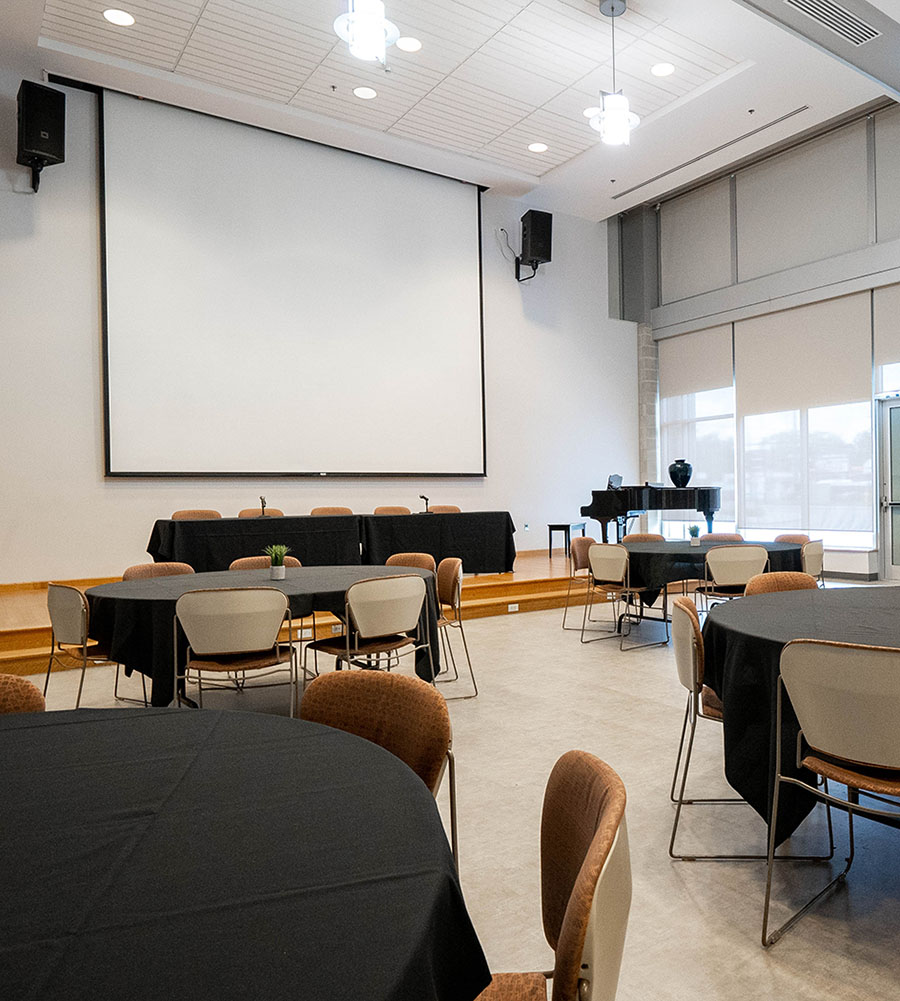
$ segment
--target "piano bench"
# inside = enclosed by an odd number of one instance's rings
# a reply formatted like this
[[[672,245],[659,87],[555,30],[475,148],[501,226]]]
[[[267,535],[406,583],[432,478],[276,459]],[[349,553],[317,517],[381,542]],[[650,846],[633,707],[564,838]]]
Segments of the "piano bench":
[[[572,530],[580,530],[581,535],[584,536],[586,523],[584,521],[575,523],[558,523],[548,524],[548,556],[552,558],[552,540],[554,532],[560,532],[564,533],[565,545],[565,552],[567,559],[569,555],[571,536]]]

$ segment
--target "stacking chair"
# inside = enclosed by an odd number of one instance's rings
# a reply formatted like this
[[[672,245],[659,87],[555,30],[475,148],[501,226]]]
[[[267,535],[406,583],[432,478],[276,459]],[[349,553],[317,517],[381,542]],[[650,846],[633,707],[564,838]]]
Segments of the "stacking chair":
[[[220,512],[210,509],[186,509],[173,512],[171,520],[203,520],[220,519],[222,516]]]
[[[14,675],[0,674],[0,714],[39,712],[44,711],[46,707],[45,700],[39,689],[26,678]]]
[[[354,514],[350,508],[337,506],[323,506],[313,508],[310,513],[311,516],[327,516],[350,515]]]
[[[232,675],[240,679],[237,686],[242,690],[249,671],[258,677],[267,677],[278,672],[289,672],[289,682],[268,682],[264,684],[290,684],[290,716],[294,715],[296,703],[296,657],[287,596],[278,589],[265,587],[194,590],[187,592],[177,599],[174,625],[175,679],[176,704],[181,705],[180,682],[196,681],[198,685],[198,703],[203,708],[204,674],[220,678]],[[188,642],[187,656],[183,673],[179,673],[178,629],[180,625]],[[288,620],[289,639],[287,645],[278,641],[279,633],[286,616]],[[206,687],[224,687],[214,683]]]
[[[789,571],[778,571],[758,574],[750,578],[746,585],[744,593],[747,596],[758,594],[809,589],[817,589],[818,585],[815,578],[806,573]]]
[[[80,590],[74,587],[50,582],[48,586],[48,607],[51,623],[51,650],[43,692],[45,698],[54,661],[64,667],[69,666],[81,667],[81,674],[75,708],[79,708],[87,665],[109,665],[115,663],[97,641],[90,638],[89,629],[89,608],[87,600]]]
[[[395,658],[423,649],[427,649],[432,680],[434,675],[427,616],[421,616],[426,594],[425,580],[419,575],[398,575],[361,580],[351,584],[345,593],[344,634],[313,641],[305,646],[303,661],[303,683],[305,687],[307,675],[307,658],[311,649],[316,656],[320,653],[337,658],[339,670],[343,663],[370,669],[379,669],[383,655],[389,671]]]
[[[461,513],[461,507],[454,505],[432,505],[427,508],[428,513]]]
[[[588,554],[591,546],[597,544],[594,538],[586,536],[577,536],[571,540],[569,551],[569,574],[562,626],[563,629],[578,629],[579,627],[567,627],[566,622],[568,609],[574,584],[580,589],[582,583],[589,588],[590,564]]]
[[[825,587],[824,570],[824,545],[821,539],[805,543],[801,550],[801,560],[803,571],[817,579],[821,587]]]
[[[787,543],[803,545],[810,541],[809,536],[801,533],[785,533],[775,537],[774,541],[778,543]]]
[[[788,643],[782,650],[777,695],[775,780],[768,857],[768,867],[761,941],[767,947],[775,943],[808,910],[845,882],[855,854],[853,814],[900,821],[897,799],[900,795],[900,733],[896,724],[900,713],[900,649],[800,639]],[[774,839],[781,787],[784,783],[799,786],[826,803],[848,811],[849,851],[844,869],[772,934],[768,932],[775,844]],[[782,718],[786,693],[801,727],[798,741],[783,746]],[[819,778],[808,781],[782,771],[786,755]],[[829,791],[829,779],[847,788],[847,797],[837,796]],[[859,800],[860,794],[893,809],[864,805]]]
[[[410,515],[411,511],[408,507],[402,506],[379,506],[375,508],[373,513],[376,515]]]
[[[385,566],[396,566],[415,567],[419,569],[428,570],[435,574],[436,570],[436,563],[434,558],[431,554],[423,553],[400,553],[391,555],[385,562]]]
[[[448,764],[452,852],[458,868],[458,846],[455,761],[453,756],[451,724],[445,701],[432,686],[417,678],[369,671],[363,672],[335,672],[315,678],[306,689],[300,704],[299,718],[333,727],[362,737],[385,748],[408,765],[422,780],[431,793],[436,797]]]
[[[749,579],[756,574],[764,573],[768,565],[768,553],[764,546],[756,545],[740,545],[730,546],[724,545],[711,548],[706,554],[704,581],[697,586],[697,593],[703,596],[705,609],[708,610],[710,599],[722,601],[742,596]]]
[[[621,544],[594,543],[588,550],[590,573],[588,580],[587,600],[584,605],[581,638],[582,643],[590,642],[619,635],[621,651],[626,649],[624,643],[633,623],[644,618],[644,608],[642,596],[645,589],[631,587],[629,575],[629,554],[625,546]],[[585,634],[590,617],[594,596],[598,592],[606,595],[613,605],[613,624],[611,630],[593,629],[592,632],[608,632],[607,636],[597,636],[585,641]],[[638,644],[634,644],[627,649],[636,649],[643,646],[666,645],[669,639],[668,618],[664,617],[666,636],[665,641]],[[635,612],[632,607],[639,603],[639,611]],[[628,629],[623,628],[627,621]]]
[[[160,562],[134,565],[126,568],[122,576],[123,581],[139,579],[145,579],[166,576],[174,576],[186,574],[194,574],[194,570],[189,564],[181,562]]]
[[[628,533],[622,539],[622,543],[660,542],[664,542],[665,538],[662,534],[654,533]]]
[[[238,514],[238,518],[249,518],[260,517],[264,514],[262,508],[250,508],[242,509]],[[285,513],[281,509],[266,507],[265,512],[265,516],[270,517],[283,517]]]
[[[268,569],[271,565],[271,557],[263,555],[240,558],[232,561],[229,567],[230,571],[252,570],[259,569]],[[289,567],[298,568],[302,566],[301,561],[294,557],[287,555],[284,558],[284,566]]]
[[[626,792],[619,775],[603,761],[583,751],[569,751],[557,761],[547,783],[541,821],[541,892],[543,924],[546,940],[555,953],[554,969],[548,973],[498,973],[477,1001],[547,1001],[547,979],[552,978],[552,1001],[615,1001],[632,892],[631,867],[625,818]]]
[[[474,690],[473,695],[451,696],[447,700],[472,698],[478,696],[478,689],[467,644],[461,612],[461,590],[463,570],[462,559],[455,557],[447,557],[441,561],[437,568],[437,589],[439,612],[438,626],[441,639],[443,659],[448,662],[454,678],[438,679],[439,683],[457,680],[459,676],[450,639],[451,631],[456,630],[460,634]]]
[[[196,571],[188,564],[181,562],[161,562],[135,565],[126,568],[122,576],[123,581],[192,574]],[[138,703],[138,700],[118,695],[118,686],[120,670],[120,666],[117,662],[114,689],[114,696],[117,701],[121,701]],[[143,705],[147,708],[146,676],[141,672],[141,679],[143,698]]]
[[[721,543],[739,543],[744,541],[743,536],[738,533],[707,533],[700,536],[700,541],[706,543],[720,542]]]

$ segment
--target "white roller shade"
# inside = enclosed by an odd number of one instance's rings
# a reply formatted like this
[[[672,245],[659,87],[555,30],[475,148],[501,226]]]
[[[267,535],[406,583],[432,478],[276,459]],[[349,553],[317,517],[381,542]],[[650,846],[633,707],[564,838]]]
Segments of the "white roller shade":
[[[662,399],[732,386],[732,348],[731,325],[726,324],[659,341],[659,394]]]
[[[875,370],[875,391],[879,393],[900,392],[900,284],[896,284],[874,290],[873,317],[874,358]]]

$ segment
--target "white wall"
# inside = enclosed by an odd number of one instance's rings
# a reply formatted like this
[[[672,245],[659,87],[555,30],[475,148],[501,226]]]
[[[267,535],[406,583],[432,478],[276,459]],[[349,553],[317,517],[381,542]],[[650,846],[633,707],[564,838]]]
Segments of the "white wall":
[[[46,169],[38,195],[30,193],[29,171],[15,165],[15,95],[23,73],[0,68],[0,332],[4,349],[0,375],[0,462],[0,583],[117,575],[127,565],[143,561],[153,521],[180,507],[215,507],[227,515],[257,504],[258,494],[290,513],[304,513],[317,504],[341,503],[363,513],[380,503],[401,503],[416,509],[418,493],[471,510],[509,509],[517,526],[516,545],[521,550],[546,546],[546,522],[572,519],[614,470],[632,481],[637,475],[637,388],[635,324],[607,320],[605,225],[560,215],[554,217],[554,259],[531,281],[518,286],[495,233],[505,226],[516,246],[520,217],[529,205],[487,193],[483,199],[485,344],[488,475],[485,479],[409,480],[106,480],[103,475],[99,233],[95,101],[87,92],[68,91],[67,163]],[[423,405],[439,406],[452,423],[454,405],[431,386],[422,388]],[[301,361],[294,374],[300,386]]]

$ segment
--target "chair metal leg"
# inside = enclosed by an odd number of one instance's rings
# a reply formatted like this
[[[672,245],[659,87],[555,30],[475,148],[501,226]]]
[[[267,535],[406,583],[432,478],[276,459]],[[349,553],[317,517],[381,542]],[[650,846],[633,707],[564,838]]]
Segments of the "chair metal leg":
[[[455,760],[452,749],[448,749],[447,753],[449,768],[449,786],[451,829],[451,848],[458,875],[459,869],[458,831],[457,818],[456,793],[456,779]]]
[[[580,641],[585,644],[601,640],[615,639],[619,636],[618,623],[618,607],[619,603],[617,598],[613,598],[613,623],[611,629],[596,629],[586,630],[587,621],[600,621],[590,618],[590,611],[593,606],[593,595],[597,588],[589,585],[588,594],[588,600],[585,604],[584,609]],[[604,633],[605,635],[598,636],[585,640],[585,631]]]
[[[446,646],[453,669],[454,677],[437,681],[441,685],[459,679],[459,674],[456,664],[450,637],[447,633],[447,629],[458,629],[462,640],[467,664],[474,690],[472,694],[462,695],[453,695],[445,697],[447,701],[472,699],[478,696],[478,688],[468,648],[464,629],[460,618],[455,626],[453,622],[441,629],[442,647]]]
[[[82,665],[80,681],[76,700],[75,709],[80,708],[80,704],[86,672],[87,660],[86,643],[84,643],[82,651]]]
[[[116,671],[114,685],[114,697],[116,701],[126,702],[140,705],[142,700],[118,695],[118,687],[121,665],[122,664],[116,663]],[[146,677],[143,672],[139,672],[141,678],[143,698],[143,707],[148,707],[147,693],[146,688]]]
[[[570,575],[567,587],[566,602],[564,607],[564,611],[562,623],[562,629],[576,631],[580,628],[578,626],[570,627],[566,625],[568,609],[569,609],[572,590],[572,585],[574,580],[583,580],[588,583],[587,578],[582,577],[577,578],[572,575]]]
[[[46,698],[51,671],[56,649],[55,636],[51,633],[51,650],[45,680],[43,691],[43,694]]]

